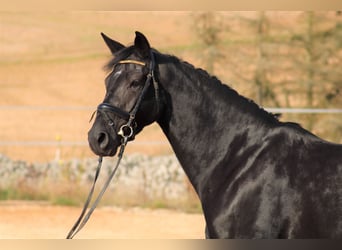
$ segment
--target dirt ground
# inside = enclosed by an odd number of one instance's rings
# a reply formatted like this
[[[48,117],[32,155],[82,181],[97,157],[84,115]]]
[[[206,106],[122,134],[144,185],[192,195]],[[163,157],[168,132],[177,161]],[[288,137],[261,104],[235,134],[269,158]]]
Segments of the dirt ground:
[[[162,209],[125,208],[111,207],[101,207],[96,209],[86,226],[75,236],[75,239],[204,239],[204,220],[202,214],[188,214],[177,211]],[[15,201],[0,202],[0,239],[61,239],[65,238],[68,232],[80,214],[82,208],[76,207],[53,206],[44,203]]]

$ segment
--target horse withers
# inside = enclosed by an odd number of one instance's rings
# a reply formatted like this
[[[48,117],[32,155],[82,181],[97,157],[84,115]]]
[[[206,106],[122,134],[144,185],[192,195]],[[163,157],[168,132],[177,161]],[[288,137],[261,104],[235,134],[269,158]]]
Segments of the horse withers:
[[[196,191],[201,202],[206,223],[206,238],[342,238],[342,145],[331,143],[321,139],[294,123],[281,122],[275,117],[215,78],[202,69],[198,69],[174,56],[163,54],[152,48],[143,33],[136,32],[134,44],[127,47],[103,34],[103,39],[114,56],[107,66],[111,73],[105,78],[106,94],[103,101],[99,106],[95,121],[88,134],[89,144],[94,153],[101,156],[114,156],[124,137],[132,140],[146,126],[154,122],[158,123],[169,141],[180,163]]]

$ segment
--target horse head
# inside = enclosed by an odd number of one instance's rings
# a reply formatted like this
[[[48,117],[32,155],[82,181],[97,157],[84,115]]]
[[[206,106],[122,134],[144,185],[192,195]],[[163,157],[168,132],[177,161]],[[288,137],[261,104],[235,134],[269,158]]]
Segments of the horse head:
[[[159,88],[154,76],[156,70],[155,63],[154,54],[146,37],[141,32],[136,32],[136,37],[132,46],[127,47],[101,33],[104,40],[114,57],[108,64],[111,70],[105,80],[106,93],[103,102],[98,106],[95,120],[88,134],[88,139],[90,147],[95,154],[102,156],[115,156],[117,149],[123,142],[123,140],[133,140],[135,136],[147,125],[157,120],[160,111]]]

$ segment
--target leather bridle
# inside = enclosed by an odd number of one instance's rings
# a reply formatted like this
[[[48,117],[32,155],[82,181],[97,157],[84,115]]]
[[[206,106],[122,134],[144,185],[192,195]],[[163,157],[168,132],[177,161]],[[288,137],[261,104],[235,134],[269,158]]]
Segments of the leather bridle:
[[[155,78],[154,73],[155,61],[153,52],[150,52],[151,58],[149,68],[149,72],[147,75],[146,80],[144,86],[133,107],[131,111],[129,112],[117,107],[112,105],[108,103],[102,103],[98,105],[97,110],[98,113],[102,114],[108,125],[113,128],[114,132],[123,138],[123,140],[130,139],[134,137],[135,129],[137,126],[135,119],[136,114],[145,95],[152,81],[154,87],[156,103],[157,107],[157,113],[159,113],[159,87],[158,83]],[[121,126],[117,132],[114,128],[114,123],[110,117],[107,113],[111,113],[120,118],[127,121],[127,123]],[[147,65],[143,62],[134,60],[121,60],[116,64],[134,64],[143,66]]]
[[[98,204],[114,176],[123,156],[124,151],[128,141],[134,137],[135,129],[137,126],[135,119],[136,114],[147,91],[152,81],[153,83],[155,94],[157,109],[157,114],[159,114],[160,109],[159,86],[154,76],[155,60],[153,52],[151,50],[151,59],[149,67],[149,71],[144,86],[133,107],[130,113],[108,103],[102,103],[98,105],[97,112],[101,114],[107,123],[118,135],[122,137],[120,149],[118,156],[118,160],[110,175],[104,185],[90,209],[87,211],[89,205],[92,197],[102,164],[102,156],[99,157],[94,180],[87,199],[79,217],[69,232],[66,238],[71,239],[83,228]],[[128,122],[121,126],[117,133],[114,127],[114,123],[108,114],[111,113]],[[122,60],[117,63],[120,64],[135,64],[145,66],[146,63],[134,60]],[[94,116],[95,112],[92,116]]]

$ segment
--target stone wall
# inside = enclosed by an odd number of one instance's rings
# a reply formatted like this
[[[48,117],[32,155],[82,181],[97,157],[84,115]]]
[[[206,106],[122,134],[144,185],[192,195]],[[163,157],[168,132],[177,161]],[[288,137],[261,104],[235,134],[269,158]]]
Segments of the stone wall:
[[[146,199],[162,198],[165,199],[179,199],[184,198],[189,190],[189,185],[184,172],[174,155],[162,156],[130,155],[125,155],[111,184],[108,191],[123,196],[132,196],[137,195],[142,196]],[[50,190],[50,192],[59,191],[50,187],[62,187],[68,186],[72,189],[79,188],[84,189],[87,193],[93,181],[97,165],[97,159],[75,159],[63,162],[56,162],[38,163],[34,164],[21,161],[14,161],[4,155],[0,155],[0,190],[24,188],[35,190]],[[110,174],[118,158],[104,158],[102,167],[97,186],[101,187]]]

